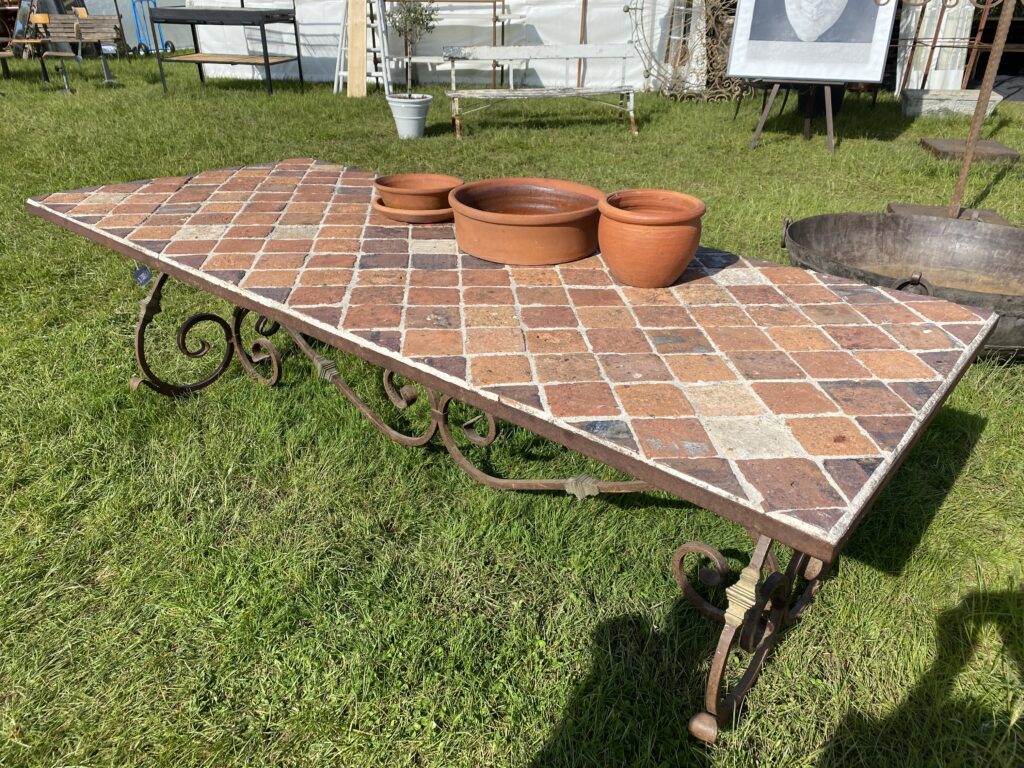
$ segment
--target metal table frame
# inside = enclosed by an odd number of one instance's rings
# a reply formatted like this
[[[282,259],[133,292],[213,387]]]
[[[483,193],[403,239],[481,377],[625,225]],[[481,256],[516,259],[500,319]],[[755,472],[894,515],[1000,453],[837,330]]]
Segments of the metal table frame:
[[[205,7],[153,7],[150,12],[150,23],[155,40],[157,24],[177,24],[190,26],[194,49],[194,54],[167,56],[158,48],[156,54],[164,95],[168,94],[163,63],[192,63],[197,65],[201,83],[205,83],[204,64],[211,63],[218,64],[259,66],[252,59],[260,60],[263,68],[265,86],[268,96],[273,93],[271,67],[293,61],[297,63],[300,86],[304,86],[304,81],[301,56],[301,45],[294,2],[292,8],[245,8],[244,0],[239,8]],[[201,54],[197,30],[199,25],[255,27],[259,29],[262,52],[262,57]],[[266,27],[271,24],[289,24],[293,27],[296,50],[295,56],[273,56],[269,55]]]

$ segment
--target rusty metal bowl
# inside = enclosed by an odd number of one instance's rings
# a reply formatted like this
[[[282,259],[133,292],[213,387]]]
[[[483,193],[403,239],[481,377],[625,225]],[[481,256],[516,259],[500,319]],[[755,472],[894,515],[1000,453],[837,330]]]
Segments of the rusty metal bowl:
[[[793,265],[915,293],[927,293],[956,303],[995,310],[1001,317],[985,348],[987,353],[1013,357],[1024,351],[1024,230],[1015,227],[934,217],[863,213],[845,213],[816,216],[785,224],[784,244]]]

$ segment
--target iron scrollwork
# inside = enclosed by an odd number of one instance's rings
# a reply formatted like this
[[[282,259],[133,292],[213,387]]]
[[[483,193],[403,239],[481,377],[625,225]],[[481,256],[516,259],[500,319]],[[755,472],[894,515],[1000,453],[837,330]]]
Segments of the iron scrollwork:
[[[260,335],[247,349],[242,339],[242,324],[249,311],[238,307],[233,312],[231,322],[212,312],[204,312],[191,315],[179,327],[176,334],[176,346],[180,353],[193,360],[204,359],[214,347],[206,338],[198,338],[198,344],[192,344],[193,333],[199,326],[216,328],[223,337],[224,346],[217,364],[211,372],[194,382],[179,383],[167,381],[153,371],[147,355],[147,334],[154,320],[162,311],[163,291],[169,276],[164,272],[158,276],[148,294],[141,302],[134,337],[135,357],[142,375],[133,377],[130,384],[133,391],[142,385],[168,397],[184,397],[192,395],[216,382],[229,368],[232,358],[236,354],[245,371],[256,380],[268,386],[276,384],[281,377],[281,357],[277,349],[269,339],[280,327],[275,323],[260,315],[256,321],[256,331]],[[259,368],[269,362],[270,370],[265,375]]]
[[[672,563],[673,572],[682,593],[701,613],[723,625],[714,655],[705,693],[705,710],[690,718],[689,730],[696,737],[708,743],[715,743],[719,728],[732,722],[745,697],[756,681],[766,660],[774,649],[782,629],[796,622],[815,596],[828,572],[826,563],[800,552],[794,552],[785,571],[781,570],[773,550],[774,540],[762,535],[757,540],[750,562],[726,590],[727,604],[724,609],[707,600],[690,580],[686,572],[687,559],[694,555],[706,558],[712,565],[697,568],[698,582],[705,587],[721,587],[732,575],[728,562],[719,550],[700,542],[687,543],[676,551]],[[725,683],[725,674],[734,648],[749,654],[739,680],[727,691]]]

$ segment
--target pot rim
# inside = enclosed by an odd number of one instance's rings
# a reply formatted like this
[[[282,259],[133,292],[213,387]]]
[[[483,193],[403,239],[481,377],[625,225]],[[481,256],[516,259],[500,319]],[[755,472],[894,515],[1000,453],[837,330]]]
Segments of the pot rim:
[[[639,188],[622,190],[612,193],[601,199],[599,206],[602,215],[619,222],[651,226],[661,226],[678,225],[698,219],[706,212],[706,205],[703,200],[692,195],[672,190],[652,188]],[[616,204],[627,199],[656,204],[661,203],[660,210],[640,212],[621,208]]]
[[[602,191],[593,187],[568,180],[534,177],[502,177],[476,181],[461,185],[449,193],[449,204],[456,214],[475,220],[500,225],[529,227],[562,224],[579,220],[596,212],[600,201],[605,196]],[[593,198],[593,205],[570,211],[542,214],[512,214],[491,212],[472,207],[460,201],[457,197],[463,191],[491,185],[527,185],[546,186],[551,189],[579,194],[583,196]]]
[[[381,198],[377,197],[370,202],[373,209],[385,215],[386,210],[398,216],[413,217],[431,217],[443,214],[449,215],[449,219],[453,213],[451,208],[442,208],[430,210],[404,209],[388,206],[384,202]]]
[[[385,99],[390,103],[409,103],[415,101],[432,101],[433,97],[431,94],[424,94],[415,93],[411,94],[388,94]]]
[[[376,190],[388,193],[411,195],[430,195],[446,193],[466,183],[461,178],[444,174],[418,173],[404,173],[379,176],[374,179],[373,185]],[[438,186],[422,187],[415,187],[393,186],[396,180],[411,177],[432,178],[438,181]]]

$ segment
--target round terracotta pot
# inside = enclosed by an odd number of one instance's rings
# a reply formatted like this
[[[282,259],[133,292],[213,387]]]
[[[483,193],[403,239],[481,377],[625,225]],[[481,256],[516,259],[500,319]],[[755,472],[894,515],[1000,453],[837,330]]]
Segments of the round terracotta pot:
[[[506,264],[532,266],[559,264],[580,259],[595,252],[597,247],[598,204],[604,194],[595,188],[569,181],[538,178],[500,178],[468,183],[450,192],[449,201],[455,215],[455,228],[458,245],[463,251],[484,260]]]
[[[463,179],[449,175],[409,173],[376,177],[374,181],[374,188],[387,207],[400,210],[426,210],[435,211],[448,208],[448,196],[451,190],[463,184]]]
[[[701,233],[701,218],[706,208],[705,203],[696,197],[673,191],[654,189],[634,189],[613,193],[600,202],[599,240],[602,256],[614,276],[622,283],[640,288],[658,288],[670,286],[681,276],[696,253]]]

